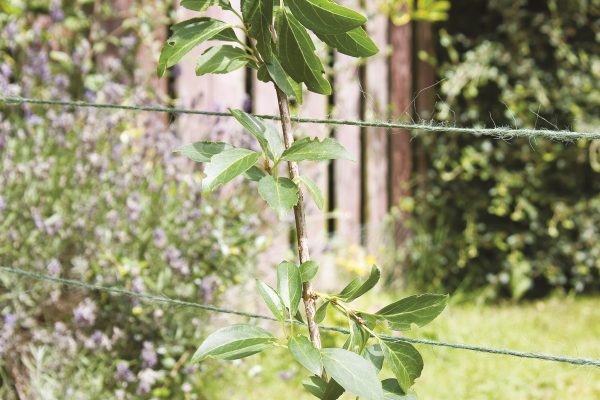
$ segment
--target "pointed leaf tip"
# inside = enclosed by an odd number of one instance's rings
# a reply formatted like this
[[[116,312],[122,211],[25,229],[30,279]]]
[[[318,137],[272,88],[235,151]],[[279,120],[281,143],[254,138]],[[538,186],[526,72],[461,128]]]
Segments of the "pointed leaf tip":
[[[226,327],[218,330],[208,336],[198,349],[192,358],[191,362],[199,362],[209,357],[228,360],[233,360],[246,357],[255,354],[271,347],[276,340],[269,332],[257,326],[240,324]]]

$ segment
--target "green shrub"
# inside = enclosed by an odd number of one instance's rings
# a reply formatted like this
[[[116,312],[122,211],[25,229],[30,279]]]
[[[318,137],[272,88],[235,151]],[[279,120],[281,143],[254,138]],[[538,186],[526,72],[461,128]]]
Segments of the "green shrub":
[[[415,148],[423,146],[427,164],[425,188],[415,187],[414,198],[400,206],[413,212],[408,224],[414,235],[397,255],[406,268],[408,282],[422,288],[452,291],[484,291],[485,297],[509,296],[516,297],[544,295],[555,289],[579,292],[600,290],[598,230],[600,191],[598,173],[591,166],[589,142],[565,143],[522,139],[506,141],[489,138],[424,134],[414,141]],[[439,50],[442,102],[437,104],[436,118],[461,126],[535,126],[539,128],[591,130],[598,121],[600,69],[600,49],[593,33],[597,34],[599,2],[548,1],[472,1],[454,1],[448,22],[438,25],[441,45]]]

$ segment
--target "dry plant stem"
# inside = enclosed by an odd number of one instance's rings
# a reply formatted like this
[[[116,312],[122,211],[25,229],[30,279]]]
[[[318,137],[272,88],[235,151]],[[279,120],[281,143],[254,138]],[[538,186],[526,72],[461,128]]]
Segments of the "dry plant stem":
[[[302,189],[299,187],[299,199],[298,204],[294,207],[295,221],[297,233],[298,252],[300,264],[310,260],[304,208],[304,197]],[[303,299],[305,307],[308,328],[311,340],[315,347],[321,348],[321,340],[318,326],[315,321],[315,314],[316,310],[314,293],[310,282],[303,283]],[[292,130],[289,108],[288,96],[284,93],[275,85],[277,93],[282,128],[285,147],[289,148],[294,141]],[[296,162],[288,162],[289,175],[292,180],[300,176],[298,166]]]

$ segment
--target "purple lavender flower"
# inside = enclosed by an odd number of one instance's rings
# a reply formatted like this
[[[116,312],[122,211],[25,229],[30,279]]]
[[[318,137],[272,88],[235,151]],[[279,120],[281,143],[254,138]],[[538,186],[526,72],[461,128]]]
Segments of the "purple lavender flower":
[[[210,303],[214,300],[214,295],[216,290],[218,286],[218,279],[212,276],[207,276],[201,280],[200,285],[199,283],[201,295],[203,300],[203,302]]]
[[[88,89],[89,90],[85,90],[84,94],[85,98],[89,101],[95,101],[96,97],[96,94],[92,91]]]
[[[12,70],[11,66],[7,63],[3,63],[1,64],[0,65],[0,75],[8,79],[9,78],[12,76]]]
[[[183,373],[187,375],[190,375],[196,372],[199,368],[198,364],[192,364],[190,365],[186,365],[182,370]]]
[[[139,384],[136,390],[136,395],[143,395],[149,393],[157,380],[161,378],[163,374],[160,373],[151,369],[144,369],[138,373]]]
[[[66,75],[62,74],[57,74],[54,79],[54,83],[57,88],[63,89],[63,90],[67,88],[69,84],[69,81]]]
[[[32,216],[32,218],[37,229],[41,231],[45,230],[45,226],[44,221],[40,213],[37,209],[33,209],[31,212]]]
[[[13,21],[9,21],[5,26],[3,32],[6,37],[13,37],[17,35],[18,33],[18,28],[17,24]]]
[[[294,371],[283,371],[279,373],[278,376],[281,380],[287,381],[293,379],[296,374],[296,372]]]
[[[60,22],[64,20],[65,16],[63,9],[52,7],[50,14],[51,19],[55,22]]]
[[[99,349],[108,350],[112,349],[112,344],[110,340],[104,333],[99,330],[96,330],[91,337],[87,338],[84,343],[84,346],[89,349]]]
[[[143,368],[151,368],[156,365],[158,361],[156,352],[153,343],[146,341],[143,344],[143,348],[141,354]]]
[[[137,277],[133,279],[132,284],[132,290],[135,292],[140,293],[144,291],[145,287],[143,280],[141,277]]]
[[[125,361],[121,361],[117,364],[116,371],[114,377],[115,379],[124,383],[130,383],[136,380],[135,376],[132,371],[131,371],[127,362]]]
[[[33,127],[42,125],[43,123],[44,122],[42,118],[37,115],[33,114],[29,114],[31,115],[26,116],[26,121],[29,125]]]
[[[81,302],[73,312],[75,323],[80,326],[90,326],[94,324],[96,316],[96,305],[91,299],[87,298]]]
[[[15,325],[17,321],[17,317],[13,314],[9,314],[11,313],[4,315],[4,326],[7,328],[11,328]]]
[[[1,195],[0,197],[0,214],[6,207],[6,203],[3,197]]]
[[[133,48],[135,45],[137,41],[137,39],[135,36],[131,35],[124,37],[121,39],[121,43],[124,48],[129,49]]]
[[[157,247],[162,248],[167,244],[167,238],[165,232],[161,227],[155,229],[153,233],[153,237],[154,243]]]
[[[181,252],[176,248],[172,246],[169,246],[166,251],[165,256],[166,256],[166,260],[170,267],[181,274],[185,276],[189,275],[190,271],[189,266],[186,261],[182,257]]]
[[[47,270],[50,275],[56,276],[60,274],[61,270],[61,266],[60,262],[56,259],[52,259],[47,266]]]
[[[140,193],[135,192],[128,196],[126,201],[126,205],[129,212],[129,216],[130,220],[135,221],[139,218],[142,208],[140,201]]]

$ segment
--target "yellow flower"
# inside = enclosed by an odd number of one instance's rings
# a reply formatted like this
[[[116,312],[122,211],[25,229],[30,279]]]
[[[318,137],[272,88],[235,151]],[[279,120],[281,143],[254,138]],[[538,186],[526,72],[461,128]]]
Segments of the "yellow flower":
[[[377,256],[371,255],[367,255],[366,258],[366,262],[368,266],[371,266],[377,264],[376,257]]]

